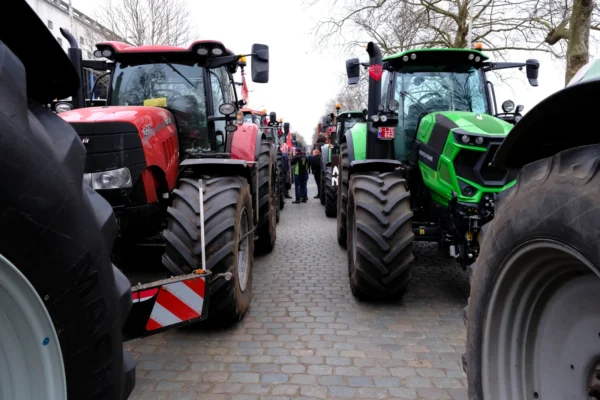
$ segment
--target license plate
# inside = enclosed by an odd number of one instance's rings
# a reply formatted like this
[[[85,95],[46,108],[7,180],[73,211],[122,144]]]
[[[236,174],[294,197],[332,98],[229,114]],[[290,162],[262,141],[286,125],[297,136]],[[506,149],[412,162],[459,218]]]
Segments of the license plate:
[[[378,139],[389,140],[394,139],[395,137],[395,127],[379,127],[378,130]]]

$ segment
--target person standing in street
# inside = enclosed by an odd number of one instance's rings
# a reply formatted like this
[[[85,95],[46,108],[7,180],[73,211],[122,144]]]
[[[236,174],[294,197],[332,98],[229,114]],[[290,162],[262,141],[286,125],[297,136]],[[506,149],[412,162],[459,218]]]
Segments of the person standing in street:
[[[310,168],[315,179],[317,185],[318,193],[314,198],[316,199],[320,198],[321,194],[321,153],[319,149],[314,149],[312,155],[312,160],[311,158]]]
[[[308,160],[304,153],[304,150],[298,149],[296,156],[292,160],[292,164],[294,173],[295,191],[295,201],[291,202],[294,204],[298,204],[301,202],[306,203],[308,199],[307,188],[309,165]]]

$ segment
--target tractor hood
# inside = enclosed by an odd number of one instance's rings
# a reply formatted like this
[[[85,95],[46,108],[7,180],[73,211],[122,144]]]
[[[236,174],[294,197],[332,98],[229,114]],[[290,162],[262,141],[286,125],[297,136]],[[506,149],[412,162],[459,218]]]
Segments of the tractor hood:
[[[455,132],[459,129],[467,133],[478,134],[485,134],[507,136],[513,125],[501,119],[487,114],[481,113],[457,111],[444,111],[433,113],[433,118],[437,124],[441,122],[449,128],[454,130]]]
[[[89,124],[93,124],[98,128],[123,124],[135,125],[140,135],[140,139],[144,142],[148,141],[150,137],[164,128],[165,128],[175,135],[176,129],[171,112],[162,108],[145,106],[111,106],[107,107],[94,107],[78,109],[57,114],[73,126],[80,133],[84,125]],[[91,133],[102,134],[101,132],[89,132]]]

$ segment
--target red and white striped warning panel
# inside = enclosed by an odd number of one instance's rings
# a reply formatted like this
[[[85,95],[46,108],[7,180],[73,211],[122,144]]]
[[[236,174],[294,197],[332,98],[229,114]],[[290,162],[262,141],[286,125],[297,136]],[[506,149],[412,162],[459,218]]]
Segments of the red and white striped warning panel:
[[[158,294],[149,319],[146,326],[146,330],[151,331],[201,317],[205,293],[205,277],[197,277],[199,278],[185,280],[164,285],[158,289]]]
[[[136,292],[132,292],[132,295],[133,303],[137,303],[146,301],[154,297],[158,292],[158,288],[154,288],[152,289],[144,290]]]

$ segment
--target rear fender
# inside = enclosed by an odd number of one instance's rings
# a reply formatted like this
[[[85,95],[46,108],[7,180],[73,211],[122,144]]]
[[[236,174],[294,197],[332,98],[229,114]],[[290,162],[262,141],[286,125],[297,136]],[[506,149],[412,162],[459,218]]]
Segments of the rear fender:
[[[349,176],[350,177],[354,174],[358,174],[368,172],[376,171],[381,173],[386,172],[394,172],[397,168],[401,166],[400,162],[396,160],[389,160],[380,159],[376,160],[363,160],[353,161],[350,163]]]
[[[594,117],[598,107],[594,101],[589,99],[596,98],[600,88],[600,78],[581,82],[565,88],[546,98],[523,116],[510,132],[496,153],[494,161],[498,167],[512,169],[520,169],[525,165],[538,160],[552,156],[566,149],[600,143],[600,136],[595,133],[596,124]]]
[[[348,152],[349,162],[357,161],[361,161],[366,159],[366,150],[367,128],[367,123],[357,123],[349,130],[345,134]]]
[[[251,184],[251,171],[250,164],[244,160],[205,158],[200,158],[198,159],[185,159],[180,165],[183,169],[182,173],[189,171],[193,171],[194,175],[201,175],[205,174],[211,176],[244,176]]]
[[[257,152],[260,151],[260,139],[262,135],[258,128],[255,124],[247,122],[237,125],[238,129],[233,134],[231,144],[229,151],[231,158],[235,160],[254,161],[257,159]]]

